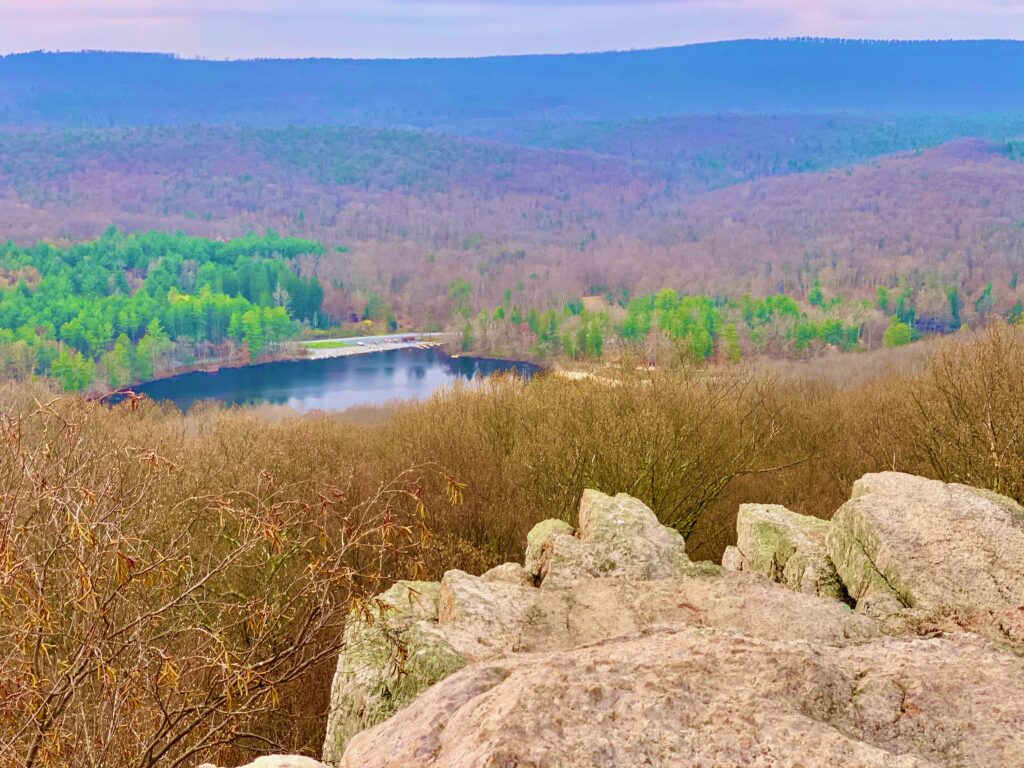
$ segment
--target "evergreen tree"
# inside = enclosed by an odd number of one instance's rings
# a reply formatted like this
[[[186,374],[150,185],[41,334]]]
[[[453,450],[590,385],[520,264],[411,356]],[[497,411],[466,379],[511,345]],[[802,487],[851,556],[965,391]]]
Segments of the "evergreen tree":
[[[822,307],[824,299],[819,279],[816,276],[811,290],[808,295],[808,303],[814,306]]]

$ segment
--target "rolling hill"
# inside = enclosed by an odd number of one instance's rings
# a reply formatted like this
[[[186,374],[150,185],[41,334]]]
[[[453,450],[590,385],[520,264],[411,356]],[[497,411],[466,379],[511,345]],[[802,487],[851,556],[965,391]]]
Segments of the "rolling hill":
[[[99,53],[11,55],[0,59],[0,124],[34,126],[190,125],[195,124],[282,126],[323,124],[429,128],[470,135],[505,130],[509,121],[522,125],[586,121],[647,119],[683,114],[845,112],[909,114],[928,112],[966,114],[1019,112],[1024,66],[1024,43],[997,41],[940,42],[808,40],[740,41],[644,51],[574,55],[402,61],[324,60],[201,61],[146,54]]]

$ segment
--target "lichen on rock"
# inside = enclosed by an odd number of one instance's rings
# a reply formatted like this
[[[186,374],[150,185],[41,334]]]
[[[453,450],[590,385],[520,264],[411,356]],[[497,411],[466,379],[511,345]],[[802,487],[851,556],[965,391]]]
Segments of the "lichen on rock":
[[[839,575],[859,610],[891,623],[895,632],[902,621],[909,626],[935,624],[940,627],[948,616],[947,628],[967,628],[1011,643],[1024,644],[1024,511],[1016,502],[988,491],[897,473],[869,474],[856,483],[850,500],[838,510],[829,529],[828,548]]]
[[[741,569],[761,574],[796,591],[842,600],[847,596],[827,550],[828,521],[798,514],[780,505],[745,504],[740,506],[737,521],[737,549]]]
[[[831,523],[768,505],[743,505],[738,515],[737,546],[727,550],[722,566],[691,562],[680,534],[664,526],[640,500],[588,491],[582,495],[578,531],[561,521],[546,521],[530,532],[525,567],[507,563],[479,576],[449,570],[439,584],[401,583],[380,597],[381,619],[352,624],[338,669],[324,761],[347,768],[470,768],[477,765],[613,766],[678,764],[928,768],[978,768],[1024,762],[1024,510],[1008,499],[966,487],[887,473],[865,477]],[[401,652],[402,677],[396,677],[395,640]],[[857,610],[834,598],[850,596]],[[356,732],[390,716],[359,736]]]
[[[325,762],[338,762],[350,736],[386,719],[410,702],[422,691],[465,665],[465,657],[453,649],[443,634],[436,629],[440,589],[438,583],[402,581],[376,598],[368,607],[368,614],[352,617],[345,630],[344,651],[340,656],[334,679],[323,755]]]
[[[555,536],[564,535],[572,536],[574,532],[572,526],[562,520],[550,519],[541,522],[534,526],[527,536],[527,545],[524,562],[524,567],[528,575],[538,583],[541,579],[547,559],[547,549],[551,547],[551,542]]]

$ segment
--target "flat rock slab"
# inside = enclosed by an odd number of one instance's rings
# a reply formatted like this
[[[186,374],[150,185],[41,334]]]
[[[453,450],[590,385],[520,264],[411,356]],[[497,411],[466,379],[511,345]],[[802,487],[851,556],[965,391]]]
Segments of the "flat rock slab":
[[[838,644],[880,636],[877,623],[842,604],[791,591],[752,574],[723,573],[653,581],[590,579],[562,589],[523,588],[508,584],[497,584],[457,571],[449,571],[442,583],[440,630],[450,646],[473,662],[515,653],[568,649],[656,626],[703,626],[727,629],[766,639],[803,639],[824,645]]]
[[[935,638],[887,638],[822,650],[807,642],[761,640],[720,630],[684,627],[643,633],[562,652],[522,654],[472,665],[439,683],[391,719],[353,738],[341,764],[345,768],[464,768],[511,766],[544,768],[650,766],[750,766],[760,768],[974,768],[1024,765],[1024,661],[969,634]]]

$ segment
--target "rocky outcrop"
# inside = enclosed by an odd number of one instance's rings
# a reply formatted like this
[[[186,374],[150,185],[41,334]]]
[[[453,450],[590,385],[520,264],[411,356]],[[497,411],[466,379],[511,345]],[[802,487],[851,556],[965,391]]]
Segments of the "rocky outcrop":
[[[1013,642],[1024,642],[1024,509],[1010,499],[985,491],[897,473],[869,474],[856,483],[850,500],[837,512],[830,526],[828,549],[839,575],[859,611],[889,622],[967,628]]]
[[[343,768],[469,768],[479,766],[592,766],[596,768],[649,765],[759,766],[788,767],[826,765],[836,768],[1024,765],[1024,667],[1017,658],[999,653],[977,638],[888,638],[823,650],[803,641],[768,641],[714,629],[682,627],[654,630],[570,651],[523,655],[474,665],[442,682],[388,722],[354,738],[342,763]]]
[[[723,559],[723,567],[732,570],[749,570],[767,577],[794,590],[841,600],[845,598],[845,592],[827,550],[829,522],[795,513],[782,506],[745,504],[740,506],[737,521],[737,545],[729,551]]]
[[[1024,509],[995,494],[891,473],[865,476],[831,524],[778,507],[746,504],[739,512],[737,546],[728,551],[721,567],[690,562],[679,534],[658,524],[652,512],[634,498],[586,492],[581,502],[578,530],[561,521],[543,523],[530,534],[525,566],[507,564],[478,577],[450,570],[439,584],[400,584],[380,598],[380,618],[350,626],[348,648],[339,663],[324,761],[347,768],[522,766],[546,767],[664,765],[943,768],[1024,764],[1024,634]]]
[[[579,511],[579,531],[577,537],[559,521],[542,522],[528,537],[526,570],[545,588],[561,588],[583,580],[598,578],[621,578],[639,580],[651,580],[672,578],[691,571],[692,565],[685,551],[685,539],[676,531],[661,525],[652,511],[638,500],[624,494],[613,497],[587,489],[582,495]]]
[[[556,536],[564,535],[572,536],[575,530],[567,523],[561,520],[554,519],[538,523],[529,533],[527,537],[527,547],[524,562],[524,569],[530,577],[538,584],[543,578],[546,564],[550,557],[550,549]]]
[[[874,622],[851,612],[846,606],[792,593],[751,574],[726,573],[716,565],[691,563],[685,553],[685,544],[680,534],[659,524],[653,513],[640,502],[627,496],[610,497],[588,490],[581,503],[579,533],[564,523],[551,521],[539,524],[529,536],[526,567],[508,563],[478,577],[457,570],[446,573],[440,584],[401,582],[379,598],[370,620],[353,621],[346,633],[346,650],[339,658],[324,749],[324,761],[337,764],[349,738],[406,706],[421,691],[465,665],[515,654],[568,649],[657,626],[713,626],[769,639],[806,639],[825,644],[879,635]]]

